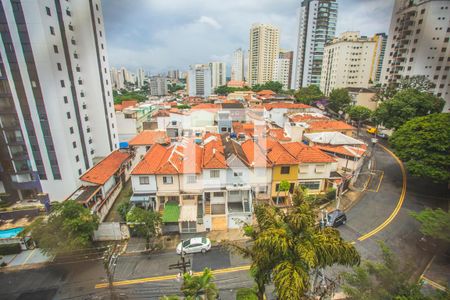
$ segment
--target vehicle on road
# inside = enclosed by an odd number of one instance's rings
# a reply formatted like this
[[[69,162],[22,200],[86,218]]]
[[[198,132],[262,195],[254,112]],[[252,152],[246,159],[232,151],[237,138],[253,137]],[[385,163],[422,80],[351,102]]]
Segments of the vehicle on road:
[[[185,240],[178,244],[176,250],[177,254],[181,254],[182,253],[186,254],[195,253],[205,253],[211,249],[211,243],[209,239],[205,237],[197,237],[186,240]]]
[[[377,128],[373,127],[368,128],[366,131],[368,132],[366,133],[372,134],[376,134],[378,132]]]
[[[384,139],[388,139],[388,135],[387,134],[382,132],[379,132],[375,135],[378,137]]]
[[[335,210],[329,213],[328,212],[326,226],[331,227],[338,227],[338,226],[346,224],[347,219],[346,215],[343,211],[339,210]]]

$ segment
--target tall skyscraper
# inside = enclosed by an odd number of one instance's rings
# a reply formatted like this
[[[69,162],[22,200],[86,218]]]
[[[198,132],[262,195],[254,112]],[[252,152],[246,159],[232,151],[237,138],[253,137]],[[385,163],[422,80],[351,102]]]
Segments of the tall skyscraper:
[[[150,84],[150,92],[152,96],[164,96],[168,94],[167,84],[167,80],[166,77],[160,76],[155,76],[151,77],[149,82]]]
[[[418,0],[414,1],[396,0],[394,6],[390,26],[385,59],[381,79],[383,84],[395,84],[402,78],[406,78],[417,75],[422,75],[435,84],[433,93],[446,101],[443,112],[449,112],[450,106],[450,46],[449,42],[450,36],[449,22],[450,10],[450,4],[448,0]]]
[[[92,166],[94,158],[105,156],[117,147],[118,138],[115,126],[116,121],[113,106],[113,101],[103,18],[99,1],[80,0],[76,1],[11,1],[1,0],[0,5],[0,94],[0,183],[11,200],[45,197],[42,193],[48,193],[50,200],[62,201],[79,186],[79,176]]]
[[[249,65],[249,76],[248,81],[250,85],[263,84],[272,80],[274,60],[278,57],[279,51],[279,42],[280,38],[279,33],[279,29],[272,25],[268,24],[253,24],[250,30]]]
[[[290,59],[286,58],[281,58],[281,54],[280,57],[275,59],[274,62],[272,81],[276,81],[282,84],[283,85],[283,89],[285,90],[289,88],[290,68],[291,63]]]
[[[293,88],[292,87],[292,78],[293,68],[294,52],[292,51],[280,50],[279,54],[279,58],[282,59],[288,59],[289,61],[289,69],[288,82],[286,88],[287,89]]]
[[[245,78],[244,73],[244,51],[240,48],[233,52],[233,62],[231,68],[231,80],[234,81],[244,81]]]
[[[178,80],[180,78],[180,74],[179,70],[169,70],[168,72],[168,76],[169,78]]]
[[[219,87],[220,86],[226,85],[226,64],[223,62],[211,62],[209,65],[211,70],[211,74],[212,92],[214,92],[215,88]]]
[[[382,69],[384,60],[387,41],[388,36],[384,33],[377,33],[372,38],[375,42],[376,43],[372,61],[371,73],[371,77],[370,80],[371,80],[373,84],[378,84],[380,82]]]
[[[320,88],[325,95],[329,95],[332,90],[336,88],[356,87],[361,88],[368,88],[371,80],[371,72],[374,54],[376,49],[376,42],[373,38],[361,37],[359,32],[344,32],[325,46],[323,60],[323,64],[321,73]]]
[[[295,81],[294,88],[305,87],[312,84],[316,85],[320,85],[323,54],[325,44],[333,38],[335,34],[338,6],[336,0],[303,0],[299,13],[298,32],[298,42],[296,54]]]
[[[205,97],[205,98],[211,95],[212,80],[211,79],[211,71],[209,65],[205,64],[198,64],[194,65],[191,65],[187,75],[188,92],[189,96],[194,96]]]
[[[145,73],[143,69],[141,68],[140,67],[137,71],[137,83],[138,87],[142,87],[144,84],[145,77]]]

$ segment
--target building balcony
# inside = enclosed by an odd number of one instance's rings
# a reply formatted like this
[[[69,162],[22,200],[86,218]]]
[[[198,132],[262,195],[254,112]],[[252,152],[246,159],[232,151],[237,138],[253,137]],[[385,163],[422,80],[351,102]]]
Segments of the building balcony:
[[[33,173],[29,172],[31,173],[17,174],[11,175],[11,179],[13,188],[20,190],[31,190],[35,189],[40,190],[40,183],[37,174]]]

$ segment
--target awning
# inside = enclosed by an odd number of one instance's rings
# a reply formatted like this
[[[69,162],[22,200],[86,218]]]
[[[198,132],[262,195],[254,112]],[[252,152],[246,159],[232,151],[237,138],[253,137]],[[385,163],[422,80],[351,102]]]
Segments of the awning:
[[[163,223],[167,223],[178,222],[178,221],[180,214],[180,208],[178,204],[176,203],[166,203],[164,209],[162,219]]]
[[[156,196],[179,196],[179,192],[177,191],[161,191],[163,192],[158,191],[156,194],[158,195]]]
[[[197,219],[197,205],[184,205],[181,207],[181,211],[179,221],[183,222],[190,221],[196,221]]]
[[[147,194],[135,194],[131,196],[130,201],[130,202],[135,203],[149,203],[151,199],[151,195]]]

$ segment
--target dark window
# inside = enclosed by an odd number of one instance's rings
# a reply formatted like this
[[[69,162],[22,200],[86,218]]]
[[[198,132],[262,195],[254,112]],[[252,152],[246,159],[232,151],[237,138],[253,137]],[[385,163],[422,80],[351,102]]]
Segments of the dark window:
[[[418,24],[422,24],[423,23],[423,19],[420,19],[418,22]]]
[[[74,131],[73,127],[70,127],[69,130],[72,135],[74,132]]]
[[[441,49],[441,52],[446,52],[447,48],[446,49],[445,47]]]
[[[55,31],[53,26],[50,26],[49,29],[50,29],[50,33],[53,35],[55,35]]]
[[[91,144],[92,144],[92,139],[89,139],[88,143]]]
[[[54,176],[54,180],[61,180],[62,179],[61,174],[57,173],[54,173],[53,178]]]
[[[102,37],[102,31],[99,31],[99,36]]]
[[[449,37],[448,37],[444,39],[445,44],[446,43],[449,42]]]
[[[71,12],[68,10],[66,10],[66,14],[69,16],[71,16]]]
[[[70,31],[74,31],[74,29],[73,25],[69,24],[68,27]]]
[[[424,14],[425,13],[425,9],[422,9],[421,12],[421,14]]]
[[[66,103],[67,105],[68,101],[68,97],[66,96],[64,96],[63,99],[64,99],[64,103]]]
[[[95,5],[97,12],[99,9],[99,8],[98,4]]]
[[[78,54],[76,52],[73,54],[74,58],[78,59],[76,58],[78,58]]]
[[[439,75],[436,75],[432,78],[435,80],[437,80],[439,77]]]
[[[413,61],[413,57],[412,56],[409,60],[409,62],[412,62]]]
[[[442,62],[444,59],[444,57],[439,57],[439,61]]]
[[[440,71],[438,70],[441,70],[441,66],[437,66],[436,69],[436,70]]]
[[[420,33],[420,29],[417,29],[416,32],[416,34],[419,34]]]
[[[71,119],[71,115],[70,112],[65,113],[67,114],[67,118],[70,119]]]
[[[76,45],[76,42],[73,38],[71,41],[72,45]]]
[[[54,52],[57,53],[59,52],[58,49],[57,45],[54,45],[53,48],[54,48]]]
[[[440,84],[439,87],[439,88],[443,89],[441,88],[444,88],[444,84]]]
[[[81,69],[78,65],[76,68],[77,73],[78,72],[82,71],[81,70]]]
[[[65,83],[64,80],[60,80],[61,87],[65,88],[63,87],[65,87]]]
[[[77,154],[75,157],[76,162],[79,162],[79,156]]]
[[[282,174],[289,174],[290,172],[290,167],[288,166],[282,166],[280,172]]]
[[[82,175],[82,170],[80,168],[78,171],[79,175]]]
[[[49,7],[46,7],[46,12],[48,16],[51,16],[51,11]]]
[[[407,70],[409,70],[407,71],[411,70],[411,66],[408,66]]]
[[[417,48],[413,48],[411,52],[414,53],[415,53],[416,49]]]
[[[73,148],[74,148],[78,147],[77,146],[75,141],[72,142]]]
[[[104,49],[104,46],[102,42],[101,47],[101,49]]]
[[[99,25],[101,22],[99,17],[97,20]]]
[[[62,71],[62,67],[61,63],[57,63],[57,69],[60,71]]]
[[[414,39],[414,43],[417,43],[418,41],[418,39]]]

